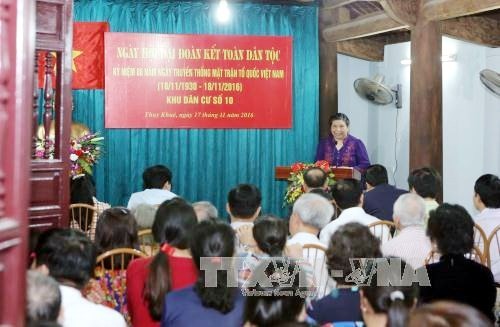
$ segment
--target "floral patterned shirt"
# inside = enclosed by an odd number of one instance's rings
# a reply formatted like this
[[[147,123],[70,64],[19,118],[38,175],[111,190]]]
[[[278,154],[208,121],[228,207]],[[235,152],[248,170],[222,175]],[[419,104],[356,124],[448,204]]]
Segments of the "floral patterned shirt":
[[[321,140],[318,146],[316,154],[316,160],[327,160],[331,166],[338,167],[343,166],[352,167],[362,172],[367,168],[370,164],[366,148],[362,141],[349,134],[344,141],[343,146],[339,149],[337,149],[333,136],[330,136]]]

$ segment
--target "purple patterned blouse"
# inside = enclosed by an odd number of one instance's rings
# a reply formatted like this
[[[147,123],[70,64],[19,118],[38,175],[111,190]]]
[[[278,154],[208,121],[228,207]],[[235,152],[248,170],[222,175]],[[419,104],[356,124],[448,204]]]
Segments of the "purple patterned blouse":
[[[363,173],[370,163],[365,146],[361,140],[349,134],[348,134],[341,149],[337,150],[333,136],[322,139],[318,145],[315,160],[324,160],[328,161],[330,165],[338,167],[342,166],[353,167]]]

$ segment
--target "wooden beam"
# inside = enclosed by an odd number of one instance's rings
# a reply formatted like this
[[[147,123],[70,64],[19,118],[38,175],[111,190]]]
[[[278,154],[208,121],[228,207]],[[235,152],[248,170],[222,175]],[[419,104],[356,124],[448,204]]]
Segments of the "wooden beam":
[[[442,33],[450,36],[456,38],[466,41],[492,47],[500,47],[500,25],[498,21],[490,18],[474,16],[470,16],[466,17],[460,17],[447,20],[441,22]]]
[[[411,40],[411,34],[409,30],[400,30],[402,31],[390,32],[378,35],[376,35],[365,38],[374,41],[382,43],[385,45],[393,44],[397,43],[408,42]]]
[[[323,6],[319,8],[321,9],[319,10],[332,10],[358,1],[359,0],[324,0],[323,2]],[[378,1],[376,0],[364,0],[367,1]]]
[[[319,75],[320,81],[320,85],[319,128],[320,138],[326,137],[331,132],[328,123],[329,117],[333,114],[338,112],[338,82],[337,59],[337,43],[329,43],[321,39],[319,44],[320,54],[320,70]]]
[[[423,3],[421,14],[424,19],[429,20],[441,20],[470,15],[482,12],[489,11],[500,8],[500,0],[425,0]]]
[[[412,26],[416,25],[417,11],[417,4],[415,0],[378,0],[384,10],[389,16],[389,17],[403,25]]]
[[[411,38],[411,54],[412,58],[410,84],[411,85],[410,100],[410,171],[425,166],[430,166],[434,168],[442,175],[443,158],[442,145],[442,68],[441,59],[442,38],[439,22],[429,21],[418,19],[416,26],[412,29]]]
[[[358,39],[348,40],[337,42],[337,52],[343,54],[365,60],[372,61],[384,61],[384,43],[364,38],[365,39]]]
[[[327,41],[332,42],[353,39],[399,29],[406,27],[392,19],[384,12],[377,12],[372,14],[362,16],[343,24],[326,27],[323,32],[323,36]]]

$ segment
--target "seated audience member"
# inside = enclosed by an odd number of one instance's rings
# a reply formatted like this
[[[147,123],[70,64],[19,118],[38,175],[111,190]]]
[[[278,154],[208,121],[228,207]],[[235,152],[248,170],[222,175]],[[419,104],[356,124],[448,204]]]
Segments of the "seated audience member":
[[[94,245],[82,232],[70,229],[57,229],[40,236],[39,243],[36,252],[36,262],[38,270],[47,272],[59,282],[62,299],[61,309],[63,318],[60,322],[64,327],[86,326],[99,327],[118,326],[126,326],[124,318],[117,312],[107,307],[93,303],[84,298],[81,292],[83,288],[89,280],[93,272],[95,265],[96,253]]]
[[[321,229],[325,227],[329,222],[332,215],[333,217],[334,210],[333,206],[323,198],[316,194],[308,194],[306,193],[299,197],[294,204],[290,218],[289,225],[289,229],[291,237],[286,244],[293,244],[298,243],[302,245],[311,244],[321,245],[326,247],[328,244],[320,242],[317,236]]]
[[[490,174],[485,174],[477,179],[474,188],[474,195],[473,200],[475,208],[480,212],[474,219],[475,223],[483,229],[487,237],[491,234],[496,227],[500,225],[500,180],[497,176]],[[497,244],[493,241],[490,248],[491,269],[497,283],[500,283],[500,250]]]
[[[26,286],[27,290],[26,303],[26,318],[27,326],[34,326],[43,323],[47,323],[51,322],[56,323],[60,314],[61,300],[61,293],[59,289],[59,284],[51,277],[34,270],[27,271],[27,282]]]
[[[428,256],[432,248],[429,238],[427,237],[424,225],[425,217],[425,203],[421,197],[412,193],[408,193],[400,196],[396,201],[394,205],[394,222],[399,233],[393,238],[382,245],[382,253],[386,256],[393,256],[402,258],[414,268],[419,268],[425,264],[425,260]]]
[[[417,169],[411,172],[408,178],[409,189],[411,193],[416,193],[424,199],[426,207],[426,218],[425,225],[427,225],[427,221],[429,216],[430,211],[436,209],[439,205],[436,200],[439,190],[441,186],[441,177],[435,169],[428,167]]]
[[[412,285],[404,286],[377,286],[380,276],[374,275],[369,282],[367,286],[363,286],[360,291],[361,310],[364,322],[367,327],[377,327],[381,326],[396,327],[405,327],[410,312],[416,305],[418,298],[418,285],[415,281]],[[412,266],[406,264],[403,260],[396,258],[401,264],[401,269],[394,278],[385,275],[380,277],[385,281],[396,280],[403,280],[404,273],[409,269],[413,270]],[[382,284],[390,285],[390,282]],[[396,273],[391,270],[389,272]]]
[[[304,189],[306,193],[315,193],[320,195],[324,197],[330,201],[333,199],[331,195],[327,190],[328,186],[327,173],[322,169],[318,167],[311,167],[306,170],[303,175],[304,181]]]
[[[484,327],[494,327],[490,320],[479,311],[471,306],[449,301],[437,301],[432,303],[421,306],[415,309],[410,316],[406,326],[411,327]]]
[[[286,223],[279,218],[270,215],[259,217],[255,222],[251,232],[252,233],[247,235],[247,228],[240,228],[237,233],[240,240],[247,245],[247,253],[239,253],[242,260],[242,267],[238,265],[239,273],[238,271],[239,285],[243,285],[248,278],[258,265],[262,259],[273,257],[280,257],[284,255],[285,248],[287,237],[287,228]]]
[[[135,207],[135,209],[131,211],[137,221],[138,229],[141,230],[147,229],[151,229],[154,221],[155,216],[158,206],[141,203]]]
[[[138,228],[136,220],[131,211],[123,207],[112,207],[114,208],[107,209],[101,214],[96,229],[95,244],[99,255],[107,251],[119,248],[127,248],[140,249],[138,235]]]
[[[317,236],[319,232],[330,220],[334,212],[334,207],[328,200],[316,194],[305,193],[296,200],[293,206],[292,212],[289,223],[289,229],[291,236],[286,245],[300,244],[302,246],[307,244],[318,245],[326,248],[328,244],[323,244]],[[323,251],[317,251],[313,252],[309,256],[308,249],[303,249],[303,258],[311,265],[314,272],[314,280],[317,287],[318,296],[322,296],[330,289],[328,273],[324,265],[322,265],[324,259],[324,255]]]
[[[138,230],[135,218],[128,209],[121,207],[115,207],[107,209],[101,214],[96,227],[95,243],[98,255],[114,249],[123,248],[131,248],[139,250]],[[105,305],[121,313],[129,321],[127,301],[122,301],[122,295],[125,291],[126,271],[119,269],[120,265],[116,265],[112,271],[111,262],[120,263],[122,259],[121,255],[117,254],[112,258],[105,259],[104,264],[105,270],[96,269],[96,278],[91,280],[83,291],[84,296],[89,300],[95,303]],[[133,257],[126,255],[123,259],[126,267]]]
[[[228,199],[226,209],[230,216],[231,226],[235,231],[244,226],[252,227],[255,220],[261,212],[261,192],[255,185],[249,184],[239,184],[228,193]],[[236,243],[236,253],[246,252],[247,244],[241,244],[237,236]]]
[[[244,299],[238,287],[232,287],[228,285],[236,285],[236,281],[228,281],[228,277],[232,277],[232,272],[222,269],[222,261],[233,256],[235,247],[235,237],[234,232],[229,225],[209,220],[197,224],[190,238],[190,247],[194,262],[198,269],[198,278],[195,285],[167,293],[162,315],[161,326],[167,327],[186,326],[204,326],[208,327],[235,326],[242,326]],[[215,272],[206,269],[202,263],[202,257],[204,265],[208,261],[220,269]]]
[[[158,205],[168,200],[178,196],[171,192],[171,187],[172,173],[168,168],[162,165],[157,165],[148,168],[144,171],[142,176],[143,180],[143,186],[144,190],[139,192],[133,193],[130,198],[127,206],[129,210],[134,210],[136,206],[142,203],[153,205]]]
[[[94,239],[96,225],[100,214],[106,209],[110,208],[110,204],[98,201],[96,197],[96,188],[92,176],[85,174],[77,175],[71,178],[70,185],[70,203],[73,204],[81,203],[90,205],[95,207],[96,210],[93,210],[92,219],[91,221],[87,221],[87,226],[78,226],[78,222],[74,220],[70,222],[73,228],[79,228],[86,233],[88,237],[92,240]],[[87,214],[83,211],[75,210],[73,213],[74,215]],[[84,217],[74,217],[80,222],[84,222]]]
[[[307,314],[319,324],[347,322],[362,322],[362,317],[360,307],[360,298],[357,285],[348,280],[348,276],[353,272],[351,265],[350,259],[363,258],[378,258],[382,257],[380,249],[380,240],[375,237],[366,226],[356,223],[349,223],[339,227],[332,236],[326,253],[327,257],[327,267],[330,272],[335,271],[343,273],[332,274],[332,278],[337,282],[336,288],[332,290],[330,294],[318,300],[312,301],[310,306],[307,310]]]
[[[265,285],[257,280],[252,281],[252,286],[242,292],[249,294],[247,295],[245,303],[244,315],[245,327],[260,326],[282,326],[282,324],[304,321],[306,317],[305,310],[305,300],[307,296],[307,288],[299,284],[306,279],[299,265],[292,261],[285,259],[275,259],[272,263],[267,261],[262,262],[259,271],[263,271],[265,276],[269,281],[269,285]],[[291,280],[289,276],[294,276]]]
[[[138,327],[157,327],[161,318],[165,295],[170,291],[182,288],[195,283],[197,276],[197,270],[189,251],[189,235],[197,223],[195,212],[189,204],[179,198],[163,202],[158,208],[152,230],[156,241],[162,245],[159,253],[153,258],[142,258],[133,260],[129,265],[127,271],[127,293],[129,313],[132,319],[132,325]]]
[[[397,188],[392,185],[388,184],[388,176],[386,168],[379,164],[375,164],[368,167],[365,173],[366,192],[364,193],[363,208],[365,212],[378,218],[384,220],[392,221],[393,217],[393,206],[397,198],[401,195],[407,193],[407,191]]]
[[[209,219],[217,219],[218,217],[218,211],[214,205],[208,201],[199,201],[192,204],[194,210],[198,219],[198,222]]]
[[[438,300],[451,300],[471,305],[481,311],[490,319],[494,320],[493,309],[496,298],[496,290],[492,273],[488,268],[472,260],[465,258],[464,255],[473,249],[473,220],[464,208],[458,205],[445,204],[441,205],[430,213],[427,231],[432,243],[436,245],[441,255],[440,261],[425,266],[431,285],[420,288],[420,297],[422,302],[426,303]]]
[[[380,221],[379,219],[366,213],[362,208],[363,200],[363,195],[360,182],[354,179],[346,179],[337,181],[333,186],[332,191],[334,202],[342,211],[340,215],[334,220],[326,225],[320,232],[320,239],[322,243],[327,244],[333,234],[339,227],[348,223],[355,222],[368,226],[370,224]]]

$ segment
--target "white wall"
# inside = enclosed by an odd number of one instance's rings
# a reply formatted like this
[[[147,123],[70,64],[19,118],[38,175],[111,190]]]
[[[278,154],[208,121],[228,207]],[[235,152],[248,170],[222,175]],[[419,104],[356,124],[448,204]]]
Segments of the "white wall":
[[[459,203],[468,209],[471,214],[476,214],[472,204],[473,184],[480,175],[486,173],[500,174],[500,97],[494,95],[483,86],[479,79],[479,72],[486,67],[500,72],[500,49],[493,49],[444,37],[443,42],[443,54],[456,54],[457,58],[455,62],[443,62],[443,197],[446,202]],[[339,86],[339,111],[347,113],[351,120],[351,133],[365,141],[372,163],[380,163],[387,167],[390,176],[393,172],[398,161],[394,180],[391,175],[390,180],[401,188],[407,188],[406,180],[409,172],[409,117],[410,67],[400,64],[401,59],[410,58],[410,42],[385,46],[384,62],[379,63],[369,62],[341,55],[338,56]],[[372,77],[378,73],[385,75],[385,84],[391,87],[398,83],[403,84],[403,108],[397,111],[393,104],[385,106],[375,106],[358,97],[352,86],[355,79],[361,77]],[[396,113],[398,123],[396,132]]]
[[[494,94],[483,86],[485,90],[485,101],[484,142],[483,165],[484,172],[496,174],[500,176],[500,96]],[[500,48],[486,48],[486,63],[485,68],[488,68],[500,73]]]
[[[350,133],[356,137],[362,139],[366,146],[370,158],[372,158],[371,150],[376,149],[378,142],[376,138],[376,134],[377,126],[369,123],[373,118],[373,114],[369,109],[370,103],[357,96],[354,90],[353,84],[356,78],[370,76],[370,62],[343,55],[338,55],[338,77],[339,75],[338,86],[339,101],[338,111],[346,114],[350,120]]]
[[[460,204],[468,209],[471,214],[476,214],[472,203],[473,187],[475,181],[483,172],[484,146],[485,90],[479,79],[479,72],[485,68],[485,47],[444,37],[443,42],[443,54],[456,53],[457,58],[456,62],[443,63],[443,201]]]
[[[410,71],[409,66],[404,66],[400,64],[401,59],[410,58],[410,47],[408,42],[386,47],[385,52],[385,61],[381,63],[374,63],[338,54],[339,111],[347,114],[351,121],[351,133],[355,136],[362,139],[366,146],[371,162],[384,165],[388,169],[390,183],[406,189],[409,163],[409,87]],[[362,99],[355,92],[353,84],[356,79],[362,77],[371,78],[380,73],[385,77],[384,84],[392,88],[397,84],[402,84],[403,90],[403,109],[396,109],[394,104],[382,106],[376,105]],[[398,134],[396,138],[396,117]]]

